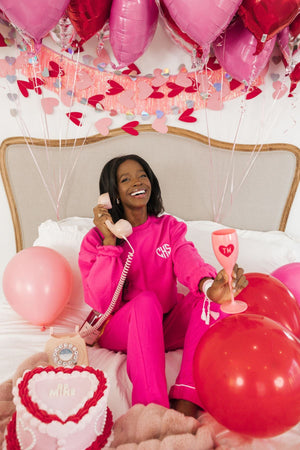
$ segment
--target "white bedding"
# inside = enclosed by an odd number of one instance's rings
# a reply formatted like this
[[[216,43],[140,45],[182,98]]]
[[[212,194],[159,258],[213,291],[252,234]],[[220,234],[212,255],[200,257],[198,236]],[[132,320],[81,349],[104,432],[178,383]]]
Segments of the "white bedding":
[[[72,218],[59,222],[48,221],[40,225],[39,236],[34,245],[39,245],[51,247],[63,254],[69,262],[73,272],[74,284],[70,301],[59,318],[53,324],[56,332],[73,332],[76,325],[81,325],[90,308],[84,304],[79,270],[77,263],[78,250],[83,236],[93,224],[90,218]],[[0,383],[11,377],[19,365],[27,358],[38,352],[43,351],[45,344],[49,337],[49,329],[42,331],[40,327],[29,324],[14,312],[3,297],[0,301],[0,348],[1,360]],[[239,264],[248,272],[256,272],[269,273],[281,266],[293,262],[300,262],[300,244],[282,232],[257,232],[238,230],[240,247]],[[111,389],[109,399],[109,404],[115,420],[121,415],[125,413],[131,405],[131,384],[126,372],[126,355],[119,353],[115,353],[95,347],[88,347],[89,364],[105,371],[110,379]],[[222,225],[205,222],[187,222],[188,226],[187,238],[193,241],[206,261],[218,267],[211,248],[210,239],[211,231]],[[253,439],[246,448],[253,449],[295,450],[300,448],[300,423],[296,427],[279,436],[269,439]],[[182,350],[166,353],[166,370],[169,387],[174,381],[180,365]],[[228,433],[228,448],[232,448],[230,438]]]

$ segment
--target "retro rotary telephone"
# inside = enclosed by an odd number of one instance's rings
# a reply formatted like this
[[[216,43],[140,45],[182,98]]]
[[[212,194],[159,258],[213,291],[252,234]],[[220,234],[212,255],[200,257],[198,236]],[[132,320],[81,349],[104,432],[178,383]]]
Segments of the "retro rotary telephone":
[[[123,239],[127,242],[131,249],[128,255],[118,284],[109,306],[104,314],[97,312],[99,311],[92,310],[81,327],[79,332],[81,337],[85,340],[86,344],[91,345],[95,343],[101,332],[101,328],[102,326],[114,310],[126,278],[134,253],[134,251],[131,245],[127,239],[128,236],[132,234],[132,227],[130,223],[123,219],[121,219],[114,224],[108,220],[104,221],[107,227],[118,239]],[[108,193],[105,193],[99,196],[98,203],[108,209],[112,208],[111,202]]]

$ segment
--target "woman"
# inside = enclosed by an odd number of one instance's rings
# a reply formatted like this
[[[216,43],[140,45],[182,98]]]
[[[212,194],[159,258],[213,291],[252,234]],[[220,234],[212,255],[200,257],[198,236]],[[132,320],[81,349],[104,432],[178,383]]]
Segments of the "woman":
[[[167,214],[162,215],[163,207],[158,180],[147,162],[136,155],[127,155],[112,159],[103,168],[100,178],[100,193],[108,192],[112,203],[111,209],[99,204],[94,207],[94,228],[88,232],[82,243],[79,260],[84,289],[85,301],[94,309],[102,313],[108,308],[119,280],[130,249],[126,241],[117,239],[104,223],[108,220],[114,222],[122,218],[130,222],[134,230],[128,240],[135,251],[119,303],[104,326],[99,341],[100,346],[111,350],[126,352],[128,374],[133,386],[132,403],[156,403],[169,408],[169,397],[173,407],[187,415],[195,416],[201,404],[194,384],[192,371],[194,351],[201,337],[215,320],[210,316],[205,322],[200,318],[203,313],[204,291],[212,302],[211,307],[214,317],[224,317],[219,308],[220,303],[230,300],[230,291],[226,274],[224,270],[218,273],[201,258],[193,244],[185,239],[186,225]],[[165,351],[178,349],[183,348],[182,364],[175,384],[168,395],[165,373]],[[233,272],[233,283],[236,296],[247,284],[242,268],[236,266]],[[177,292],[177,280],[190,289],[186,296]]]

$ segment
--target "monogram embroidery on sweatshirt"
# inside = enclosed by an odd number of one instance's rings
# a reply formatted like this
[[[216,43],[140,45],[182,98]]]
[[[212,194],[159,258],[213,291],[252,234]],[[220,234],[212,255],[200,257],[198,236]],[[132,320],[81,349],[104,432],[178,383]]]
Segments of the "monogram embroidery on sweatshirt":
[[[164,258],[168,258],[170,256],[171,252],[171,248],[169,244],[163,244],[163,245],[159,247],[156,249],[156,253],[159,257]]]

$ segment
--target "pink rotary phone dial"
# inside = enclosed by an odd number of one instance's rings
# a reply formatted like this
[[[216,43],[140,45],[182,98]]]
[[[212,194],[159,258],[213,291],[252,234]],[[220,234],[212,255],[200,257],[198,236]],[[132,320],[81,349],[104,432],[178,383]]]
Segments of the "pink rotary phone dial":
[[[132,234],[132,228],[131,224],[127,221],[123,219],[118,220],[114,225],[111,221],[107,220],[106,219],[105,223],[107,227],[117,238],[122,239],[126,238]],[[108,192],[99,196],[98,200],[98,204],[100,204],[105,207],[103,208],[109,209],[113,208],[112,207]]]

